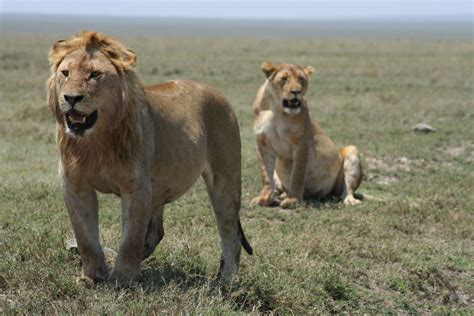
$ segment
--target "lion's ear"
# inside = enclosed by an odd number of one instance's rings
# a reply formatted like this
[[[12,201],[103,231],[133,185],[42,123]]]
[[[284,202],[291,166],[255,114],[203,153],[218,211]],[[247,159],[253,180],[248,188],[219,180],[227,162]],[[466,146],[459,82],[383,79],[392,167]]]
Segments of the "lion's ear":
[[[46,85],[48,106],[54,117],[59,124],[63,124],[61,112],[58,102],[58,97],[56,92],[56,88],[55,75],[53,74],[47,81]]]
[[[136,64],[137,60],[137,56],[135,52],[134,51],[130,49],[126,49],[123,53],[122,60],[129,68],[133,68]]]
[[[266,76],[268,78],[274,73],[276,69],[275,68],[272,64],[273,63],[267,62],[263,62],[261,66],[261,68],[263,72]]]
[[[315,72],[315,68],[311,66],[306,66],[303,70],[308,77]]]
[[[70,48],[70,47],[69,43],[65,40],[58,40],[58,41],[54,43],[50,50],[49,55],[49,59],[48,57],[51,67],[51,71],[53,72],[57,70],[57,68],[67,53]]]
[[[108,41],[101,47],[101,51],[107,56],[108,56],[114,66],[120,71],[125,70],[129,70],[133,69],[136,64],[137,57],[134,51],[123,46],[121,43],[108,39]]]

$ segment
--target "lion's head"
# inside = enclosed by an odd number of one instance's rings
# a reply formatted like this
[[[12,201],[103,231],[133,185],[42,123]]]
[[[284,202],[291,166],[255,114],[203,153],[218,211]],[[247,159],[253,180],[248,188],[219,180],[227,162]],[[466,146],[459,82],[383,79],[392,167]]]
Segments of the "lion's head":
[[[126,101],[127,85],[136,79],[132,68],[136,62],[136,56],[134,52],[126,48],[119,42],[101,33],[89,32],[81,32],[68,39],[57,41],[50,50],[49,59],[51,66],[51,75],[47,83],[48,97],[48,104],[58,123],[65,128],[68,134],[75,136],[83,136],[91,134],[93,130],[113,128],[123,115]]]
[[[261,67],[269,82],[273,95],[280,100],[280,103],[284,111],[289,114],[294,113],[299,113],[302,99],[307,90],[309,77],[315,71],[313,67],[309,66],[303,68],[297,65],[291,64],[284,64],[274,65],[265,61]]]

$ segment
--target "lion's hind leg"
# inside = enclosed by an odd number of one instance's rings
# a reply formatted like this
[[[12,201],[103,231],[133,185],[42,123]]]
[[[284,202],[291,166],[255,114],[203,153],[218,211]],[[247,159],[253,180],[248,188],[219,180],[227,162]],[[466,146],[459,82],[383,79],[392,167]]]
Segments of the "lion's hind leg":
[[[245,237],[241,226],[239,217],[241,189],[240,186],[240,169],[238,173],[235,168],[228,168],[224,171],[219,167],[223,166],[219,164],[212,167],[207,167],[203,175],[214,212],[221,241],[221,246],[222,252],[219,272],[219,276],[225,283],[229,284],[237,272],[239,267],[241,246],[251,255],[253,251]]]
[[[144,248],[143,258],[146,258],[151,255],[162,239],[164,237],[163,218],[164,205],[154,206],[154,212],[151,216],[149,222],[145,239]]]
[[[343,190],[341,196],[343,200],[344,204],[354,205],[360,203],[360,200],[356,199],[354,195],[359,196],[355,192],[359,186],[362,180],[362,169],[360,160],[358,154],[358,149],[354,146],[347,146],[340,149],[340,153],[342,158],[343,164],[343,179],[344,181],[343,186]]]

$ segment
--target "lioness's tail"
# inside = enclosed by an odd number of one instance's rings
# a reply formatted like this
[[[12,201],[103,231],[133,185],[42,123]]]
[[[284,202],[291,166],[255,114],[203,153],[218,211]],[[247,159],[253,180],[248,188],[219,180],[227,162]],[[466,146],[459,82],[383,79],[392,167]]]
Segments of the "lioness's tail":
[[[362,201],[381,201],[381,199],[377,197],[367,194],[364,193],[364,194],[357,192],[353,193],[354,197],[355,198]]]
[[[246,252],[250,255],[253,255],[253,250],[246,238],[243,231],[240,220],[239,218],[238,225],[239,233],[241,237],[241,242],[242,246]]]

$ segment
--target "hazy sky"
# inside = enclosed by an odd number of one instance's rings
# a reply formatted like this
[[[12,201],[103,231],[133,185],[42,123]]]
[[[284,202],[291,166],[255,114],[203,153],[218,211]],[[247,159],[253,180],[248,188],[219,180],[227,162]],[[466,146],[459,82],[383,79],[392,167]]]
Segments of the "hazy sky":
[[[349,18],[388,18],[392,19],[417,17],[422,18],[431,18],[443,16],[456,16],[473,17],[473,0],[330,0],[238,0],[143,0],[84,0],[0,0],[0,12],[5,13],[73,14],[78,15],[131,16],[166,17],[186,17],[207,18],[211,17],[234,18],[251,18],[326,19]]]

